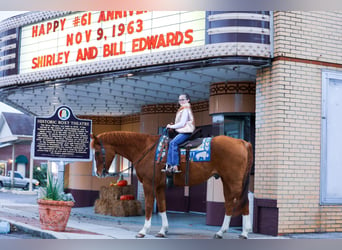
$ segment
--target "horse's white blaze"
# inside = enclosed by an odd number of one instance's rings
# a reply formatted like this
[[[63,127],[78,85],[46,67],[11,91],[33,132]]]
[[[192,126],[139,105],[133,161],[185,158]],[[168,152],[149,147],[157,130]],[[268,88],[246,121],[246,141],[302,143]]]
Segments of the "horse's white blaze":
[[[227,231],[228,231],[231,218],[231,216],[225,215],[223,223],[220,230],[215,234],[219,236],[222,237],[223,233]]]
[[[242,219],[243,227],[241,235],[247,238],[248,238],[248,233],[252,231],[251,222],[251,220],[250,215],[245,215],[241,216],[243,217]]]
[[[168,230],[168,221],[167,217],[166,212],[162,212],[160,213],[159,213],[161,217],[162,221],[162,226],[159,232],[159,234],[161,234],[165,235]]]
[[[145,219],[145,222],[143,227],[139,232],[139,234],[146,235],[148,232],[149,234],[149,232],[151,228],[151,218],[148,220]]]

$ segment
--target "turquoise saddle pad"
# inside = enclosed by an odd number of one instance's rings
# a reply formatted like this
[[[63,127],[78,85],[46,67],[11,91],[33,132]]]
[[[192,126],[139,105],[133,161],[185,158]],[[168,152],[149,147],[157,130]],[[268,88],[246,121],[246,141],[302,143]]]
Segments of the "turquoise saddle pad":
[[[199,162],[206,161],[210,161],[211,157],[211,143],[212,137],[206,137],[199,146],[190,150],[190,158],[189,156],[190,161]],[[163,151],[160,155],[160,151],[161,151],[163,147],[163,143],[166,138],[167,137],[162,136],[159,140],[159,141],[155,156],[155,160],[160,163],[161,159],[165,156],[165,149],[163,149]],[[186,150],[182,148],[180,151],[182,155],[186,155]],[[159,155],[159,160],[158,158]]]

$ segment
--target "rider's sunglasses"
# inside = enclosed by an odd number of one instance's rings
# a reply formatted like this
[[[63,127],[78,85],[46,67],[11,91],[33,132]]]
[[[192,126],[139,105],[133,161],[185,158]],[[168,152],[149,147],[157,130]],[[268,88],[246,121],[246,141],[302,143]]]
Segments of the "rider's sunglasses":
[[[185,101],[187,99],[178,99],[178,101]]]

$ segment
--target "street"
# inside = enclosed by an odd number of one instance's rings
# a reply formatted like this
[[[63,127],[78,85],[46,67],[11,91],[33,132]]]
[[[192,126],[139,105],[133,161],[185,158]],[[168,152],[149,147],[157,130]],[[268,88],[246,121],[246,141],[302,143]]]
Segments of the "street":
[[[36,199],[37,199],[37,195],[36,192],[22,191],[21,189],[17,189],[15,193],[3,188],[0,192],[0,203],[1,205],[7,203],[27,204],[37,204]]]
[[[28,204],[32,205],[36,204],[36,202],[37,194],[33,192],[29,193],[28,191],[22,191],[18,189],[18,193],[7,192],[9,191],[3,188],[0,192],[0,209],[3,205],[8,204]],[[19,229],[13,225],[11,225],[11,232],[6,234],[4,234],[0,233],[0,239],[42,239],[38,236],[36,236],[29,233],[27,233]],[[0,210],[0,216],[2,212]]]

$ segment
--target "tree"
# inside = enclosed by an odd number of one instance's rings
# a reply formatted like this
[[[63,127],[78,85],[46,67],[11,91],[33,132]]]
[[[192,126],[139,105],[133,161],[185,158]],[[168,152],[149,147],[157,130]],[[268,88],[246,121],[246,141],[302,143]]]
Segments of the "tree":
[[[41,187],[46,187],[47,183],[47,166],[41,165],[42,166],[38,166],[34,167],[33,174],[33,178],[38,180],[39,182]]]

